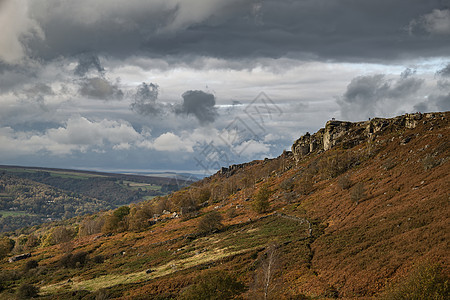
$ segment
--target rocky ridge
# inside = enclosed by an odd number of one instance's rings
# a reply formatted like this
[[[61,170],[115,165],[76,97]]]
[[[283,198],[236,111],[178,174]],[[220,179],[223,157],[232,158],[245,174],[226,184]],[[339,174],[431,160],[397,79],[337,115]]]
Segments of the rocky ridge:
[[[410,129],[414,128],[421,122],[425,124],[430,122],[432,127],[435,120],[441,119],[445,119],[445,113],[415,113],[398,116],[393,118],[374,118],[368,121],[354,122],[331,120],[327,122],[325,126],[312,135],[308,132],[295,141],[291,148],[295,161],[297,162],[310,153],[326,151],[335,147],[341,147],[345,149],[349,149],[361,143],[375,140],[378,134],[388,131],[392,132],[406,128]]]

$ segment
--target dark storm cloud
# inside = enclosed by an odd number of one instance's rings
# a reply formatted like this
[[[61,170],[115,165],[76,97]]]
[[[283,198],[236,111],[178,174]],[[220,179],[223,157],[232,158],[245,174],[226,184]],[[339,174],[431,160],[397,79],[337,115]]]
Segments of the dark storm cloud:
[[[79,91],[81,95],[91,98],[97,99],[108,100],[119,100],[123,98],[124,94],[117,84],[114,84],[108,81],[107,79],[98,77],[88,78],[83,80]]]
[[[201,124],[205,124],[214,122],[217,116],[217,112],[215,106],[215,96],[212,94],[197,90],[190,90],[182,94],[183,99],[183,103],[178,107],[174,110],[178,114],[194,115],[198,120]]]
[[[74,74],[81,77],[86,75],[92,68],[101,74],[105,71],[101,64],[99,59],[98,56],[94,55],[81,55],[79,59],[78,64],[74,71]]]
[[[134,111],[139,114],[147,116],[150,115],[156,116],[165,112],[165,106],[161,103],[157,102],[159,91],[159,85],[151,83],[148,84],[144,82],[137,87],[135,92],[133,96],[133,101],[130,107]]]
[[[359,76],[353,79],[347,87],[346,91],[342,97],[337,100],[341,108],[341,113],[344,118],[353,119],[358,119],[377,116],[382,110],[385,113],[394,113],[399,104],[418,91],[424,83],[423,79],[416,78],[404,75],[412,72],[408,69],[401,74],[399,79],[395,80],[388,80],[385,75],[381,74],[366,76]]]
[[[42,3],[32,3],[32,16],[37,20],[45,34],[45,40],[37,38],[27,40],[27,49],[31,49],[33,56],[47,59],[89,52],[120,58],[136,55],[156,57],[175,57],[204,56],[241,59],[252,57],[279,57],[284,56],[351,61],[375,60],[382,61],[414,56],[444,56],[450,54],[450,47],[447,37],[448,2],[440,0],[308,0],[300,1],[278,0],[243,0],[221,1],[217,0],[185,2],[181,1],[133,0],[120,10],[114,5],[107,6],[103,1],[93,0],[87,5],[86,1],[65,1],[47,0]],[[420,35],[410,31],[411,23],[426,29]],[[79,69],[81,75],[85,69]],[[86,9],[91,6],[97,9]]]

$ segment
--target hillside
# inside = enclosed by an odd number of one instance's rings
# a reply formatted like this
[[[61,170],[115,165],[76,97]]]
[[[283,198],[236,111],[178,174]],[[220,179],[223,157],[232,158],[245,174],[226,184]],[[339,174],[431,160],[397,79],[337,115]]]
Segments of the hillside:
[[[186,185],[190,182],[168,178],[81,171],[7,166],[0,166],[0,232],[11,231],[22,227],[35,225],[54,220],[67,219],[73,217],[110,209],[158,196],[164,195]]]
[[[0,239],[0,252],[4,257],[0,262],[1,299],[8,299],[37,287],[41,299],[213,299],[207,294],[213,292],[217,299],[237,298],[252,299],[415,299],[449,299],[449,250],[450,123],[450,112],[405,115],[390,119],[377,119],[355,123],[331,120],[316,133],[303,135],[293,144],[292,149],[275,158],[222,168],[219,172],[174,193],[110,211],[49,224]],[[7,257],[30,252],[31,257],[9,263]]]

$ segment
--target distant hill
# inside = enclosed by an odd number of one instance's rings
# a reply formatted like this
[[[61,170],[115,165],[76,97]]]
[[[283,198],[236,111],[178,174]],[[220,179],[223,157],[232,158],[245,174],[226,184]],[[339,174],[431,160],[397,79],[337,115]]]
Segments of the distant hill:
[[[3,288],[0,299],[10,299],[18,290],[39,288],[39,295],[45,299],[206,299],[214,298],[230,299],[450,299],[449,274],[450,160],[450,112],[422,114],[409,114],[393,118],[354,123],[332,120],[316,133],[304,135],[294,142],[291,151],[286,151],[278,157],[225,167],[215,174],[171,194],[113,210],[32,227],[0,237],[0,258],[0,282]],[[25,252],[32,255],[14,257]]]
[[[0,231],[10,231],[27,226],[36,225],[46,221],[57,220],[114,208],[118,206],[141,201],[172,192],[192,182],[184,179],[176,179],[153,176],[131,175],[105,173],[86,171],[9,166],[0,166],[0,226]]]

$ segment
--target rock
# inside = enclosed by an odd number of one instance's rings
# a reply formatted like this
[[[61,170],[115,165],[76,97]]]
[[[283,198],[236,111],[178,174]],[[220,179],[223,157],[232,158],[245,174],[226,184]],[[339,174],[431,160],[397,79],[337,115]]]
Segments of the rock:
[[[411,129],[417,127],[423,118],[432,119],[445,118],[445,113],[428,113],[426,114],[416,113],[414,114],[407,114],[393,118],[386,119],[384,118],[374,118],[368,121],[358,122],[352,122],[332,120],[328,121],[325,126],[314,134],[307,133],[294,142],[291,148],[295,161],[298,162],[305,156],[311,153],[320,153],[338,146],[348,149],[357,146],[363,142],[376,140],[376,133],[388,130],[394,131],[406,128]],[[411,140],[412,136],[404,139],[401,143],[406,144]]]
[[[14,256],[10,258],[9,257],[9,261],[10,263],[21,260],[31,257],[31,253],[25,253],[27,254],[22,254]]]

